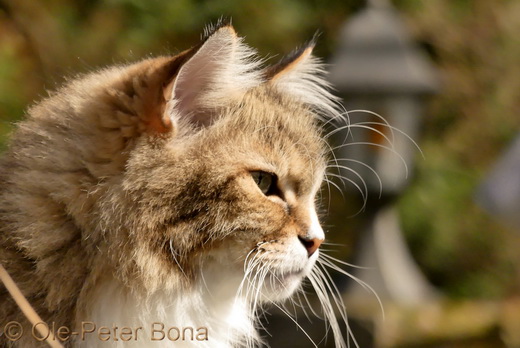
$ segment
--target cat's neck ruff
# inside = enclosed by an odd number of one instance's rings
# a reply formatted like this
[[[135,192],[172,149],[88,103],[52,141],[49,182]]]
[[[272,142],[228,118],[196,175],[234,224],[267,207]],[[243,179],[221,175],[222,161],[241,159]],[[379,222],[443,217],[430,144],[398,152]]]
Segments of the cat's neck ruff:
[[[236,297],[240,279],[231,275],[216,275],[212,273],[202,278],[201,282],[188,291],[170,290],[172,291],[160,290],[143,299],[137,294],[131,293],[126,286],[114,278],[103,281],[97,289],[94,302],[89,311],[89,320],[84,329],[90,332],[95,327],[94,332],[85,333],[84,341],[78,334],[78,347],[152,347],[157,348],[168,347],[227,348],[247,345],[247,341],[252,342],[258,339],[251,313],[245,301]]]

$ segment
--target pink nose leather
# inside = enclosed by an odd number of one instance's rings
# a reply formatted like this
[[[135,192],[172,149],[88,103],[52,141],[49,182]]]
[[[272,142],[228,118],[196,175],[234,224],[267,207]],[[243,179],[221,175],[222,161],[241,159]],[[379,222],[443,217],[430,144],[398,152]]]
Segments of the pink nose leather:
[[[322,243],[323,241],[322,239],[314,238],[312,238],[312,239],[299,236],[299,239],[307,250],[308,255],[309,257],[313,255]]]

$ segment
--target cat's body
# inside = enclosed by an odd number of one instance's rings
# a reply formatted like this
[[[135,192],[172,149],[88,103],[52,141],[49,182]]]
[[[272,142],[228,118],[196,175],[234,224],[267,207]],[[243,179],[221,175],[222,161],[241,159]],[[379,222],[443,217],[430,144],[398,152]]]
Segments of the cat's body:
[[[110,68],[73,81],[30,110],[27,120],[20,123],[0,165],[0,260],[44,321],[79,332],[103,326],[119,328],[104,343],[97,332],[73,335],[64,345],[92,347],[102,344],[116,346],[172,346],[168,336],[154,342],[153,329],[192,327],[196,337],[175,340],[175,347],[230,347],[256,344],[255,311],[263,303],[280,301],[290,296],[314,267],[324,235],[318,221],[314,201],[325,171],[325,148],[316,119],[321,115],[334,112],[334,104],[308,46],[270,69],[262,69],[229,25],[221,24],[200,45],[177,56],[149,59],[132,65]],[[24,324],[24,334],[15,347],[43,346],[31,336],[31,326],[4,288],[0,287],[0,325],[13,320]],[[121,339],[122,326],[134,330],[128,341]],[[10,342],[2,334],[0,346]]]

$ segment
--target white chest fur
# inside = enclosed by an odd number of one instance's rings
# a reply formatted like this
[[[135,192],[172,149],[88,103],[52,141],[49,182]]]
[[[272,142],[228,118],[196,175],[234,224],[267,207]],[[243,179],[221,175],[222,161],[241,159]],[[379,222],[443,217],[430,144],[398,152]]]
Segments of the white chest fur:
[[[251,317],[243,300],[236,299],[237,286],[234,281],[226,280],[215,285],[210,279],[197,287],[190,292],[158,291],[144,300],[133,294],[116,280],[107,281],[101,285],[90,310],[89,320],[82,322],[81,333],[77,340],[79,347],[141,347],[152,347],[156,348],[169,347],[227,348],[246,345],[245,340],[257,337]]]

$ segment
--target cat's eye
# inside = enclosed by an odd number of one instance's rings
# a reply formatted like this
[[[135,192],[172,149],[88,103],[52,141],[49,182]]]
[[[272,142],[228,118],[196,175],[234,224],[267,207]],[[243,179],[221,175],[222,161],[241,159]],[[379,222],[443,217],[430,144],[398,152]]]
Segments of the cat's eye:
[[[268,196],[271,195],[279,195],[277,185],[277,177],[273,174],[267,172],[261,171],[252,171],[251,174],[252,177],[255,182],[264,195]]]

